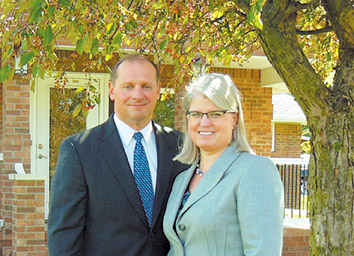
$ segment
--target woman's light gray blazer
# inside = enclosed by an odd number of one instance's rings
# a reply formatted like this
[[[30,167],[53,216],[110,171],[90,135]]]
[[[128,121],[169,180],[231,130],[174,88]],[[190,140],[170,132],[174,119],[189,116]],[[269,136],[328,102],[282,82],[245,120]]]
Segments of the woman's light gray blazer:
[[[210,256],[218,255],[223,256],[239,256],[243,255],[252,256],[276,256],[281,255],[283,235],[283,216],[284,210],[283,187],[278,170],[269,159],[243,152],[236,152],[235,148],[230,146],[222,154],[203,177],[179,213],[179,210],[183,196],[187,188],[196,167],[196,163],[178,176],[175,181],[168,202],[163,225],[165,234],[170,243],[169,256],[193,256],[197,255]]]

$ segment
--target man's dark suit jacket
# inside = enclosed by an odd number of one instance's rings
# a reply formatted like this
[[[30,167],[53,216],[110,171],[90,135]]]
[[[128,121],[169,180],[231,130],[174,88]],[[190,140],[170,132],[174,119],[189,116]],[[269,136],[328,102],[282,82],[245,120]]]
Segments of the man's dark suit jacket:
[[[52,181],[50,208],[48,224],[48,245],[50,256],[80,255],[105,256],[111,255],[124,256],[167,255],[170,245],[162,231],[162,222],[168,197],[176,175],[186,167],[172,160],[177,150],[177,138],[180,134],[174,130],[154,124],[154,130],[156,137],[158,159],[157,180],[152,225],[151,230],[148,224],[131,169],[119,136],[112,115],[106,122],[94,128],[69,137],[62,142],[56,171]]]

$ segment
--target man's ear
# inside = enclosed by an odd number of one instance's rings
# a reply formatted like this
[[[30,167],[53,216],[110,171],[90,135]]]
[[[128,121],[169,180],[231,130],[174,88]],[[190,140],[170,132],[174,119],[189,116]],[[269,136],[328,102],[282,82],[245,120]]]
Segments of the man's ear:
[[[110,80],[109,82],[109,95],[111,100],[114,101],[114,85]]]
[[[159,83],[157,89],[158,96],[158,100],[160,100],[161,96],[161,83]]]

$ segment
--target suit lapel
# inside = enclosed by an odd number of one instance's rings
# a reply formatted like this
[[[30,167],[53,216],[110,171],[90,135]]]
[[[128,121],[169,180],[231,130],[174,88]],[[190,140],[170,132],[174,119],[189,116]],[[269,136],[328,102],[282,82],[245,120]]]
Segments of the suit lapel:
[[[187,210],[194,204],[211,191],[219,182],[227,171],[230,166],[236,161],[240,154],[241,153],[235,151],[234,147],[228,147],[222,154],[215,162],[211,167],[207,173],[203,177],[187,201],[180,214],[181,215]],[[191,174],[187,185],[188,185],[192,176]]]
[[[152,223],[152,227],[154,226],[161,212],[161,208],[168,195],[169,186],[171,186],[170,182],[172,170],[172,159],[174,155],[175,150],[172,148],[174,144],[169,141],[166,135],[162,130],[162,127],[159,125],[154,123],[153,125],[156,139],[157,151],[157,158],[158,162],[157,167],[157,181],[154,204],[153,216]]]
[[[99,142],[98,147],[103,157],[113,173],[117,181],[126,195],[130,202],[132,207],[136,210],[139,216],[148,227],[148,225],[143,207],[141,202],[139,193],[134,180],[131,169],[119,136],[112,115],[108,121],[104,125],[103,130],[99,138]]]

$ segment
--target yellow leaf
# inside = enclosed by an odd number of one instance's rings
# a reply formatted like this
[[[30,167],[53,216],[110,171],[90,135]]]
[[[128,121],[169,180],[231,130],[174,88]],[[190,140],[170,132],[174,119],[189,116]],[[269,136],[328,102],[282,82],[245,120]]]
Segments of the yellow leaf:
[[[80,104],[78,104],[75,108],[73,112],[73,117],[75,117],[80,113],[82,105]]]

